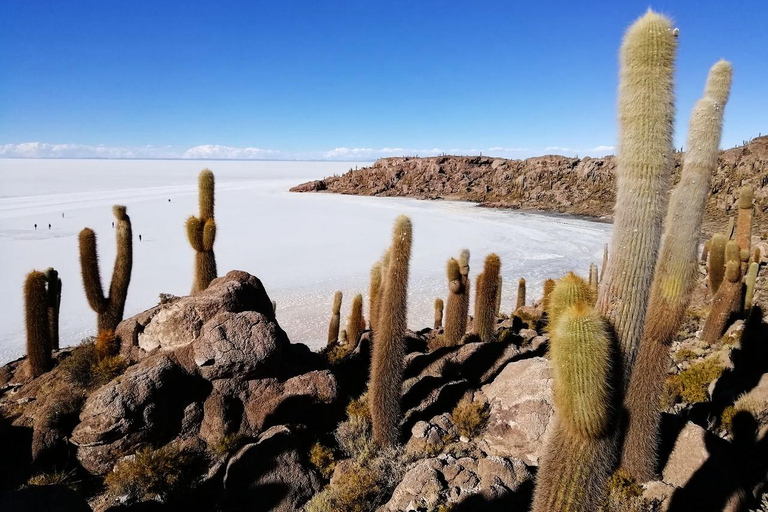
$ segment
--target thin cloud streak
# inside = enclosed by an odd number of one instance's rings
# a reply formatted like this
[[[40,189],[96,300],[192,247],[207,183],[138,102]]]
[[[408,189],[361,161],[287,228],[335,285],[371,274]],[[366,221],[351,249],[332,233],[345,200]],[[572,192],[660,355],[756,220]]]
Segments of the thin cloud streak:
[[[543,148],[532,148],[493,146],[485,149],[473,148],[429,148],[425,149],[397,147],[372,148],[366,147],[347,147],[341,146],[327,151],[308,151],[288,152],[269,148],[229,146],[225,145],[208,144],[182,149],[168,145],[118,146],[75,144],[59,144],[40,142],[28,142],[24,143],[0,145],[0,158],[95,158],[118,159],[186,159],[219,160],[233,159],[252,160],[274,159],[279,160],[326,160],[349,161],[370,161],[385,157],[412,156],[426,157],[444,155],[476,155],[520,159],[548,154],[555,152],[567,156],[602,156],[613,152],[614,146],[600,145],[590,149],[575,149],[559,146],[550,146]]]

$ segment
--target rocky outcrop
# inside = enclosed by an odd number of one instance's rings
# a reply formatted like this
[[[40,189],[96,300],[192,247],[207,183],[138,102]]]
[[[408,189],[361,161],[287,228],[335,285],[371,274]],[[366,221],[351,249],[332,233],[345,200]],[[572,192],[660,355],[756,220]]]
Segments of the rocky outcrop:
[[[485,452],[491,455],[520,458],[529,465],[537,465],[544,446],[544,440],[554,413],[552,382],[548,359],[539,357],[509,363],[492,382],[482,387],[481,391],[490,403],[490,416],[487,428],[478,443]]]
[[[261,434],[256,442],[243,447],[229,460],[224,478],[227,506],[231,509],[245,509],[255,512],[291,512],[299,510],[321,487],[319,478],[309,467],[304,455],[297,448],[303,445],[290,428],[282,425],[273,427]]]
[[[454,199],[478,202],[489,206],[563,213],[611,219],[614,202],[616,157],[612,156],[582,159],[548,155],[520,160],[484,157],[445,156],[424,158],[410,157],[379,158],[372,166],[300,185],[290,190],[297,192],[325,191],[345,194],[413,197],[423,199]],[[741,183],[754,186],[758,212],[768,213],[768,135],[754,139],[745,145],[720,152],[719,167],[712,177],[706,217],[709,233],[732,214]],[[760,230],[768,230],[768,216],[757,214],[755,223]],[[683,153],[677,153],[673,179],[679,178]]]
[[[434,510],[441,505],[465,505],[471,500],[475,502],[476,508],[461,508],[461,510],[485,510],[484,504],[492,503],[500,499],[506,499],[513,494],[525,483],[531,481],[532,477],[525,465],[519,460],[497,457],[485,457],[478,459],[467,457],[456,458],[448,454],[442,454],[437,457],[423,459],[411,465],[400,483],[395,489],[389,502],[379,508],[377,512],[389,512]]]

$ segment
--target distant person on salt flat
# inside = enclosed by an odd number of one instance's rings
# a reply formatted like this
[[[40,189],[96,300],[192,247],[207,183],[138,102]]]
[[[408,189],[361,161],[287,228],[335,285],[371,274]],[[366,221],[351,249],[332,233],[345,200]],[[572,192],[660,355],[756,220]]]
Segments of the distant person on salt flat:
[[[142,239],[142,236],[143,235],[139,234],[139,239],[140,243]]]
[[[37,230],[37,225],[35,222],[34,227],[34,229]]]
[[[50,231],[51,227],[51,224],[50,223],[48,225]]]

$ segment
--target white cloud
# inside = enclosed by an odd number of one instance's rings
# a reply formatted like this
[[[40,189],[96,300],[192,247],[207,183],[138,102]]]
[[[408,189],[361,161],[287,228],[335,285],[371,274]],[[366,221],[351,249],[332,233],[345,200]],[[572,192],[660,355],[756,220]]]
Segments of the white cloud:
[[[530,148],[495,146],[483,149],[473,148],[455,148],[445,149],[434,147],[425,149],[398,147],[346,147],[342,146],[329,150],[291,152],[255,147],[242,147],[208,144],[182,149],[171,146],[118,146],[71,144],[59,144],[39,142],[28,142],[24,143],[0,145],[0,158],[128,158],[145,159],[162,158],[203,159],[286,159],[360,161],[371,161],[379,158],[395,156],[415,156],[426,157],[444,154],[455,155],[480,155],[510,158],[524,158],[554,153],[572,156],[601,156],[614,152],[614,146],[600,145],[590,149],[576,149],[559,146],[549,146],[542,149]]]
[[[279,155],[281,151],[251,147],[247,147],[243,148],[230,146],[216,145],[201,145],[190,148],[183,152],[180,158],[189,159],[256,159],[273,158]]]

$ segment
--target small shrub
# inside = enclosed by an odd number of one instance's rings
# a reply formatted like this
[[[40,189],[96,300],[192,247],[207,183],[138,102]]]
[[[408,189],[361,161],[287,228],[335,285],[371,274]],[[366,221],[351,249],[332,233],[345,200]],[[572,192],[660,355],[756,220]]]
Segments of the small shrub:
[[[351,400],[346,409],[346,413],[348,418],[357,417],[365,418],[370,421],[371,416],[369,406],[367,392],[358,398]]]
[[[213,452],[222,457],[226,456],[238,449],[243,443],[245,437],[238,433],[233,433],[222,436],[213,446]]]
[[[27,485],[30,486],[65,485],[70,485],[68,480],[71,474],[63,472],[52,472],[50,473],[41,473],[33,476],[28,480]]]
[[[142,501],[155,500],[164,501],[169,495],[185,486],[187,474],[192,465],[193,461],[190,455],[182,451],[177,447],[169,445],[158,449],[142,448],[133,455],[120,461],[106,478],[105,483],[110,494],[117,496],[126,496],[129,501]]]
[[[318,470],[324,478],[328,479],[332,474],[336,466],[336,462],[332,450],[323,446],[319,443],[315,443],[310,450],[310,461]]]
[[[488,406],[485,402],[472,401],[467,397],[463,397],[454,409],[451,414],[454,423],[460,435],[472,439],[481,433],[486,427],[489,417]]]
[[[351,416],[349,420],[340,423],[335,432],[335,438],[339,447],[344,454],[349,457],[358,457],[364,454],[370,453],[375,450],[371,435],[371,423],[369,419],[361,416]]]
[[[682,348],[675,353],[673,357],[674,361],[678,363],[695,359],[699,356],[694,351],[688,348]]]
[[[764,403],[750,395],[746,393],[740,396],[733,405],[725,408],[721,415],[721,427],[731,433],[733,419],[736,414],[743,411],[751,414],[760,423],[768,414],[768,404]]]
[[[691,364],[687,369],[667,379],[668,390],[672,396],[681,398],[684,402],[694,403],[703,402],[708,401],[708,387],[710,383],[721,375],[723,368],[717,360],[712,357],[703,361]]]
[[[119,342],[113,331],[105,330],[98,333],[94,344],[96,352],[97,358],[101,360],[115,355],[120,351]]]
[[[120,356],[108,356],[97,361],[92,368],[92,378],[91,387],[96,388],[103,386],[124,372],[128,365],[125,359]]]
[[[646,500],[642,498],[643,490],[642,486],[635,481],[630,475],[621,470],[617,470],[612,476],[608,484],[608,495],[604,505],[601,509],[601,512],[646,512],[655,509]]]
[[[89,340],[74,348],[68,357],[63,360],[59,366],[64,376],[73,384],[87,390],[95,389],[104,385],[123,373],[129,364],[122,356],[113,356],[99,357],[99,351],[94,343]]]

